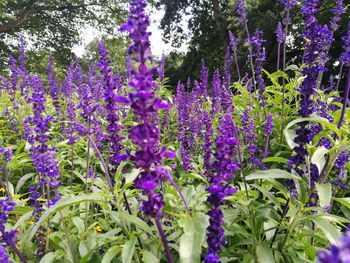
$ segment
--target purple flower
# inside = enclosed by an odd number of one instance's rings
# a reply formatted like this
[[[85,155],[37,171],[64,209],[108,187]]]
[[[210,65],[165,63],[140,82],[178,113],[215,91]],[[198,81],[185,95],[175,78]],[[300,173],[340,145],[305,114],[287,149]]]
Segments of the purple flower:
[[[349,21],[348,28],[346,35],[342,37],[343,43],[343,47],[344,51],[341,55],[340,59],[343,64],[349,66],[350,66],[350,23]]]
[[[246,146],[249,158],[249,164],[250,162],[253,166],[254,171],[255,170],[257,166],[262,167],[264,166],[260,159],[257,157],[258,153],[262,152],[260,148],[256,145],[256,141],[258,137],[255,131],[255,123],[253,119],[250,119],[249,112],[250,114],[250,110],[251,109],[247,108],[241,117],[242,125],[241,131],[242,131]]]
[[[205,62],[202,58],[201,65],[201,79],[200,84],[201,94],[206,100],[207,95],[208,79],[208,69],[206,67]]]
[[[299,109],[299,116],[304,117],[309,117],[312,113],[316,111],[316,103],[314,103],[313,96],[316,92],[317,80],[319,73],[326,70],[324,65],[326,61],[327,53],[329,44],[332,40],[332,32],[325,26],[320,26],[316,18],[316,14],[318,11],[318,0],[309,0],[304,2],[304,5],[302,11],[305,18],[305,30],[302,36],[307,40],[305,44],[304,63],[305,61],[306,66],[302,71],[306,77],[303,82],[299,90],[300,94]],[[299,145],[293,149],[296,154],[292,156],[289,162],[295,168],[299,165],[305,163],[305,159],[306,151],[305,147],[321,129],[320,125],[311,125],[309,126],[307,122],[298,123],[299,127],[296,132],[297,136],[294,141]],[[311,173],[318,173],[318,169],[311,169]],[[316,179],[318,175],[316,174],[311,174],[310,177]],[[299,173],[304,173],[299,169],[298,169]]]
[[[286,25],[284,26],[291,24],[290,13],[291,9],[296,5],[298,4],[298,0],[280,0],[284,8],[284,11],[286,14],[285,18],[283,20],[283,25]]]
[[[244,0],[237,0],[236,9],[236,13],[237,11],[238,16],[237,20],[242,23],[245,24],[248,22],[247,13],[246,5],[245,4]]]
[[[50,55],[49,57],[47,70],[48,72],[48,79],[49,93],[56,111],[57,116],[60,116],[61,114],[60,95],[60,91],[58,85],[58,80],[56,76],[54,76],[54,71],[53,73],[54,68],[52,62],[52,56]]]
[[[211,117],[214,118],[217,113],[221,110],[221,99],[222,95],[221,82],[220,71],[217,69],[214,74],[212,79],[212,83],[211,94],[212,102]]]
[[[180,153],[182,160],[182,162],[184,169],[188,170],[192,169],[190,161],[191,157],[190,153],[191,143],[191,134],[189,126],[190,126],[190,110],[188,100],[188,96],[186,92],[183,84],[179,81],[177,88],[177,94],[176,98],[178,118],[178,135],[177,140],[181,143],[180,148]]]
[[[272,135],[274,130],[273,118],[271,114],[268,114],[267,117],[264,130],[266,136]]]
[[[149,37],[151,33],[147,31],[151,21],[144,11],[148,4],[143,0],[130,0],[130,13],[127,21],[121,28],[122,31],[128,31],[132,42],[128,49],[130,57],[137,67],[132,70],[129,81],[129,85],[134,89],[134,93],[129,93],[128,98],[123,99],[129,104],[134,115],[134,120],[137,124],[129,127],[129,139],[136,145],[136,151],[130,154],[130,159],[137,167],[143,170],[135,181],[135,186],[148,196],[148,200],[142,201],[141,210],[144,214],[149,216],[158,220],[162,217],[162,210],[164,206],[163,198],[155,192],[157,187],[161,181],[166,179],[161,171],[156,167],[160,165],[164,157],[170,156],[164,147],[160,149],[154,145],[158,145],[159,139],[159,128],[151,122],[153,116],[161,109],[169,109],[170,107],[159,98],[157,98],[154,90],[157,86],[153,79],[154,74],[157,72],[157,68],[149,68],[149,64],[152,60]]]
[[[203,122],[205,127],[204,140],[203,148],[204,158],[204,167],[207,172],[210,170],[211,166],[212,148],[211,150],[212,144],[212,140],[213,132],[212,121],[210,118],[209,114],[205,111],[204,110],[203,117]]]
[[[336,3],[334,7],[331,11],[333,16],[332,17],[330,25],[330,29],[334,32],[339,28],[339,23],[341,19],[341,16],[346,13],[346,11],[343,4],[343,0],[336,0]]]
[[[213,175],[209,175],[208,179],[210,186],[205,190],[210,194],[207,201],[211,206],[211,208],[208,214],[210,218],[209,221],[210,224],[207,230],[207,234],[208,252],[205,258],[205,262],[220,262],[218,255],[221,251],[221,247],[224,243],[223,214],[220,208],[224,203],[224,198],[233,194],[236,192],[236,188],[231,187],[230,182],[235,175],[232,173],[239,170],[239,162],[234,160],[236,153],[236,148],[240,143],[238,139],[235,135],[236,127],[230,114],[225,114],[220,121],[220,126],[218,127],[219,135],[217,136],[215,144],[216,148],[214,155],[216,159],[212,165],[215,172]]]
[[[10,55],[9,57],[9,61],[8,62],[10,67],[11,73],[11,78],[10,76],[11,81],[11,85],[9,91],[8,91],[11,97],[11,101],[13,105],[13,109],[17,109],[18,107],[18,103],[16,98],[16,94],[18,82],[18,78],[19,72],[17,67],[17,63],[15,58],[14,57]]]
[[[230,30],[229,33],[229,43],[232,50],[237,50],[237,46],[239,39],[237,36],[236,38]]]
[[[0,240],[0,244],[5,244],[9,246],[14,246],[17,242],[17,231],[6,231],[5,226],[5,225],[8,221],[9,218],[8,213],[14,210],[14,208],[16,205],[15,203],[11,201],[10,202],[8,198],[0,201],[0,234],[1,232]]]
[[[255,77],[257,84],[257,85],[259,92],[259,96],[261,105],[265,105],[265,100],[264,93],[266,85],[263,76],[264,75],[263,70],[263,65],[266,61],[266,52],[265,52],[263,47],[263,43],[266,42],[262,37],[262,31],[258,30],[257,29],[251,39],[251,45],[253,49],[253,56],[255,59],[255,72],[256,76]]]
[[[325,251],[323,250],[318,252],[317,256],[318,260],[319,263],[348,263],[350,258],[350,230],[348,229],[344,236],[341,238],[340,243],[339,245],[331,245],[330,250],[331,251]]]
[[[111,62],[108,56],[109,54],[102,42],[100,42],[99,45],[100,60],[98,64],[104,77],[104,99],[106,103],[105,109],[108,126],[107,130],[108,132],[108,140],[110,144],[111,150],[110,163],[116,168],[119,166],[120,162],[126,159],[126,155],[122,154],[121,151],[123,147],[121,143],[123,139],[119,134],[121,128],[119,124],[118,107],[118,97],[116,92],[122,85],[120,78],[112,79],[112,71],[110,67]]]
[[[283,29],[282,24],[281,22],[278,22],[277,28],[275,32],[277,37],[277,42],[281,44],[282,43],[286,40],[286,37]]]
[[[6,251],[6,248],[0,245],[0,262],[5,263],[13,263],[13,261],[11,261],[9,256]]]
[[[33,107],[33,115],[29,117],[25,121],[29,129],[31,126],[31,142],[30,157],[32,158],[32,162],[36,169],[38,174],[39,182],[39,186],[43,187],[46,189],[47,206],[49,207],[55,204],[60,199],[60,195],[57,191],[58,186],[61,184],[59,180],[60,174],[59,175],[58,163],[55,159],[55,155],[56,149],[48,146],[48,142],[52,138],[48,135],[50,123],[54,120],[51,116],[44,116],[46,99],[44,95],[44,89],[39,76],[32,76],[30,79],[31,85],[33,89],[32,94],[29,100]],[[31,188],[31,193],[30,198],[33,202],[33,206],[35,207],[34,214],[36,214],[41,211],[38,199],[40,195],[38,191],[40,187],[39,188],[38,185]]]

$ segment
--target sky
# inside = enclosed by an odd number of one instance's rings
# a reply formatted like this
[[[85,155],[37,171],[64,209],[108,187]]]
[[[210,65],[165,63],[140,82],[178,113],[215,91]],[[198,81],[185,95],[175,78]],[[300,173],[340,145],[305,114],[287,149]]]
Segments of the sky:
[[[166,54],[175,49],[169,44],[166,44],[162,39],[162,30],[159,29],[160,22],[164,14],[164,10],[158,9],[153,9],[150,13],[151,21],[151,25],[149,29],[152,33],[150,38],[152,49],[153,55],[158,57],[161,56],[163,52]],[[87,28],[82,30],[83,40],[81,44],[73,46],[73,52],[79,57],[83,55],[85,51],[85,46],[97,37],[100,37],[99,31],[93,28]],[[183,47],[176,50],[181,51],[186,51],[186,46],[184,45]]]

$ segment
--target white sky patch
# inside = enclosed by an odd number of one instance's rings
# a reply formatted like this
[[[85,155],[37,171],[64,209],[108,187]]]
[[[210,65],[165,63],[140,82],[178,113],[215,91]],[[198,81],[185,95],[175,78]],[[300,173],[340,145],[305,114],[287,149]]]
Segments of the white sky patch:
[[[159,28],[161,20],[164,14],[164,9],[158,9],[152,8],[154,9],[150,10],[151,25],[149,28],[152,34],[150,38],[152,50],[152,54],[157,57],[161,57],[162,53],[168,54],[175,49],[171,45],[170,43],[168,44],[165,43],[162,38],[162,30]],[[78,57],[82,57],[86,50],[86,46],[92,41],[96,38],[101,38],[101,34],[96,28],[89,27],[82,29],[82,39],[81,43],[73,47],[73,51]],[[188,45],[183,45],[181,48],[177,49],[177,51],[186,51]]]

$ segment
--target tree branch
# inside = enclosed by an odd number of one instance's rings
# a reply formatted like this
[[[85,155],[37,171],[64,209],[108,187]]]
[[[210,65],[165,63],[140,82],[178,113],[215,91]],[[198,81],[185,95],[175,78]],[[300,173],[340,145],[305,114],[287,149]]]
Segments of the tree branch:
[[[0,25],[0,33],[8,33],[15,29],[19,28],[28,20],[30,16],[36,13],[46,11],[52,12],[57,11],[71,10],[71,11],[79,9],[85,9],[87,12],[88,10],[91,15],[92,13],[91,11],[87,9],[87,6],[95,6],[99,4],[93,4],[75,5],[69,4],[62,6],[53,6],[41,5],[37,5],[38,0],[31,0],[28,4],[16,17],[16,18],[2,25]],[[94,17],[96,18],[95,14]]]
[[[18,14],[16,19],[11,20],[8,22],[2,25],[0,25],[0,33],[7,33],[11,31],[16,28],[20,27],[23,23],[27,21],[27,20],[34,10],[37,2],[39,0],[30,0],[27,6]]]

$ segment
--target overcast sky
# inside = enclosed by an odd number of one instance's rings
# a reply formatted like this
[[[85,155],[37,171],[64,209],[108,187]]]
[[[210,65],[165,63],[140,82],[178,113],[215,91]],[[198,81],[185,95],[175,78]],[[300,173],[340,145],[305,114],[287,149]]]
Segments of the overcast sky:
[[[167,53],[174,49],[169,44],[165,44],[162,38],[162,30],[159,29],[160,21],[163,16],[164,12],[163,10],[157,10],[153,9],[150,15],[152,23],[151,22],[150,30],[152,33],[151,39],[152,51],[153,55],[157,56],[161,56],[162,52]],[[82,56],[85,50],[85,46],[89,43],[95,38],[100,36],[99,31],[92,28],[87,29],[83,30],[83,41],[80,45],[76,45],[73,50],[78,56]],[[185,50],[185,46],[179,50],[184,51]]]

